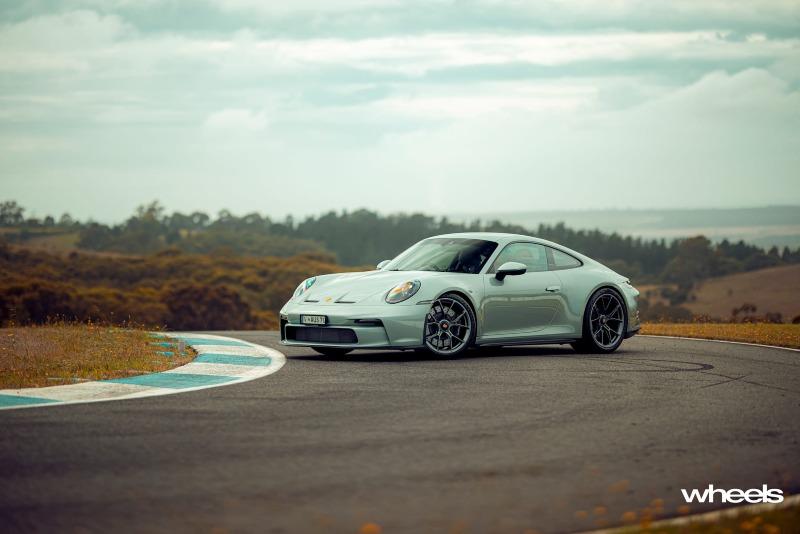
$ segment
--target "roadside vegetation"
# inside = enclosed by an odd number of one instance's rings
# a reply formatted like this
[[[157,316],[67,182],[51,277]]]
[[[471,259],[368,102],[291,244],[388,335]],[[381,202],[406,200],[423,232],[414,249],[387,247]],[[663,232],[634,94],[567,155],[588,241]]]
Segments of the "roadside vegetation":
[[[713,242],[702,236],[670,241],[644,239],[593,230],[574,230],[558,224],[526,228],[496,221],[461,223],[417,213],[384,215],[367,210],[332,212],[295,221],[291,216],[279,221],[257,213],[236,216],[223,209],[215,218],[203,212],[167,213],[157,202],[141,207],[124,222],[112,225],[76,220],[69,216],[25,217],[25,209],[12,201],[0,202],[0,324],[40,324],[55,316],[78,320],[133,321],[146,325],[189,330],[212,329],[276,329],[278,310],[304,278],[325,273],[369,269],[422,238],[441,233],[481,230],[530,234],[561,243],[593,257],[629,278],[641,289],[640,314],[645,322],[739,322],[800,323],[799,298],[800,248],[766,249],[742,242]]]
[[[84,381],[118,378],[167,370],[187,363],[196,357],[194,351],[187,347],[180,354],[177,347],[166,347],[156,344],[159,340],[143,329],[133,328],[120,328],[88,324],[66,323],[62,322],[39,326],[11,327],[0,329],[0,388],[9,389],[50,386],[75,383]]]
[[[796,533],[800,524],[800,506],[794,505],[783,508],[752,512],[744,511],[705,521],[700,518],[687,524],[652,523],[645,521],[634,527],[625,527],[609,531],[615,534],[755,534],[785,534]]]
[[[748,323],[643,323],[641,334],[710,339],[772,345],[800,349],[800,324]]]
[[[43,324],[55,316],[77,321],[126,322],[177,330],[240,329],[276,329],[277,312],[301,281],[310,276],[345,270],[333,262],[330,256],[306,254],[289,258],[261,258],[220,255],[193,255],[171,250],[144,257],[102,255],[79,253],[56,255],[0,243],[0,324]]]

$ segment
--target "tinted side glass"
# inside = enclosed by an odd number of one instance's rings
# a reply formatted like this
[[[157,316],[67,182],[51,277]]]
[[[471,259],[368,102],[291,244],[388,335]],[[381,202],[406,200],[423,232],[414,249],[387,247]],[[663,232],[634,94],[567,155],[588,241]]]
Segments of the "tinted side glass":
[[[559,270],[575,268],[581,266],[582,264],[579,260],[568,254],[556,249],[551,249],[553,266],[555,270]]]
[[[495,273],[500,266],[508,262],[518,262],[526,265],[528,272],[534,272],[547,271],[548,267],[547,256],[545,247],[541,245],[532,243],[509,243],[500,253],[492,265],[488,272]]]

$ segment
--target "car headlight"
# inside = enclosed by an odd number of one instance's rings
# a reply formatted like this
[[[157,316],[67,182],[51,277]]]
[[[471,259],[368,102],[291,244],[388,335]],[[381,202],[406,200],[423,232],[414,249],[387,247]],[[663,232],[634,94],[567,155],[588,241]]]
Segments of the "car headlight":
[[[300,296],[306,291],[315,283],[317,277],[313,277],[305,280],[299,284],[294,293],[295,298]]]
[[[412,297],[421,288],[421,282],[417,280],[405,282],[394,287],[388,292],[385,298],[385,301],[390,304],[398,303],[406,300]]]

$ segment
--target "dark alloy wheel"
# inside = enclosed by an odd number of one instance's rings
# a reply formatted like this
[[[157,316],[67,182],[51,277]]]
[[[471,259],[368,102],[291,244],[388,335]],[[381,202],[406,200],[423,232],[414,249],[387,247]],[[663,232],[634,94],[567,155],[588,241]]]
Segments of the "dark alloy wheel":
[[[623,341],[627,327],[627,311],[620,295],[615,291],[609,288],[603,288],[594,293],[587,304],[583,322],[583,338],[571,345],[579,352],[602,353],[609,353],[615,351]]]
[[[330,357],[341,357],[347,354],[353,350],[351,349],[331,347],[312,347],[313,350],[325,356]]]
[[[451,357],[461,354],[474,342],[476,330],[476,322],[474,313],[469,303],[460,296],[453,294],[447,294],[440,297],[433,302],[425,318],[424,335],[424,345],[428,351],[439,357]]]

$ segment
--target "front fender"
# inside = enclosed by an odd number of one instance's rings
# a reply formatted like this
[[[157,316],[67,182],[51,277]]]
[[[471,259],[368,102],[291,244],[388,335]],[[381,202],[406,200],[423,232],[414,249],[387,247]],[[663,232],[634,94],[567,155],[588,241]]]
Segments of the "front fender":
[[[483,286],[480,275],[466,274],[458,276],[473,277],[469,279],[462,280],[437,287],[430,298],[425,299],[425,302],[430,303],[444,295],[452,293],[458,294],[468,302],[472,308],[476,318],[476,332],[479,337],[482,333],[483,327],[482,307],[480,305],[484,296]]]

